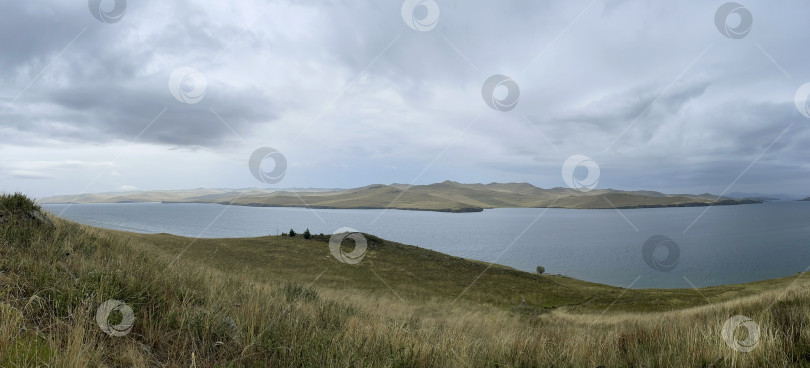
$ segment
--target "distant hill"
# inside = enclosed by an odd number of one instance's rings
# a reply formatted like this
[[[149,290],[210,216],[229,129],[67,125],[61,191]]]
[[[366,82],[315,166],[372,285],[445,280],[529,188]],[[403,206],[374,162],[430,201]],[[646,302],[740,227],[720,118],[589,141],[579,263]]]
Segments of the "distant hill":
[[[161,191],[122,193],[90,194],[44,198],[39,202],[46,203],[117,203],[140,202],[191,203],[214,203],[253,206],[330,208],[341,209],[379,209],[383,208],[453,212],[476,212],[491,208],[515,208],[519,207],[589,209],[671,207],[680,207],[761,203],[761,201],[746,199],[721,198],[707,193],[698,195],[684,194],[667,194],[651,191],[627,191],[607,189],[582,192],[568,188],[542,189],[526,183],[463,184],[449,181],[429,185],[379,184],[344,190],[321,190],[199,189],[180,191]]]
[[[805,198],[798,201],[810,201],[810,197]]]
[[[278,191],[254,188],[240,189],[213,189],[200,188],[196,189],[119,192],[93,193],[74,195],[64,195],[42,198],[37,202],[51,204],[84,203],[132,203],[155,202],[186,201],[215,201],[240,195],[247,196],[261,195]],[[283,189],[289,191],[294,191],[300,193],[310,192],[335,191],[340,189],[296,189]]]

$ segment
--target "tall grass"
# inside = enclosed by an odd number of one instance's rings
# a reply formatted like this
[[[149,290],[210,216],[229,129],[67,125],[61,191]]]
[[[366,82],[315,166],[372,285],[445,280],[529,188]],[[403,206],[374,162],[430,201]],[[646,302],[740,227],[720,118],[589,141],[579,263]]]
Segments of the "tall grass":
[[[785,294],[780,290],[713,305],[670,312],[586,314],[561,307],[550,313],[515,312],[469,302],[424,301],[414,304],[395,298],[280,280],[260,283],[242,271],[225,272],[169,254],[134,237],[54,219],[55,227],[40,226],[33,220],[0,223],[0,366],[23,367],[43,365],[61,367],[113,366],[220,367],[298,366],[305,367],[550,367],[713,366],[717,367],[808,366],[810,335],[806,327],[810,321],[810,292],[802,279]],[[736,314],[747,315],[760,325],[762,335],[755,349],[746,354],[727,347],[719,332],[725,320]],[[123,301],[132,307],[136,318],[131,332],[123,337],[107,336],[96,323],[96,308],[109,298]],[[28,206],[9,196],[1,196],[0,207]]]

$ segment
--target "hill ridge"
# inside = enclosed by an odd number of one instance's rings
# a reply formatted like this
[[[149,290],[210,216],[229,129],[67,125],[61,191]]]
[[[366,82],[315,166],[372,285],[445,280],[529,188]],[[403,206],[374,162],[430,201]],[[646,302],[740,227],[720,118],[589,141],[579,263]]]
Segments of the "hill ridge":
[[[720,197],[706,193],[698,195],[686,194],[667,194],[655,191],[636,190],[600,189],[584,192],[569,188],[558,187],[547,189],[537,187],[529,183],[480,183],[466,184],[448,180],[442,182],[424,185],[390,184],[372,184],[356,188],[337,190],[315,190],[299,191],[251,188],[242,190],[216,189],[207,190],[167,191],[103,194],[89,194],[43,198],[41,203],[120,203],[143,202],[184,203],[214,203],[234,205],[280,207],[300,207],[342,209],[394,209],[451,212],[477,212],[493,208],[525,208],[618,209],[748,204],[762,202],[757,200]]]

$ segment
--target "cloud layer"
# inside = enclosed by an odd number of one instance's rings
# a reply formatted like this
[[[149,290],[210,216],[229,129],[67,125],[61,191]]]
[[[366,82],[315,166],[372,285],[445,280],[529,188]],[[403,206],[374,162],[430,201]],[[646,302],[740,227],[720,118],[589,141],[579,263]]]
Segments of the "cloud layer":
[[[450,179],[464,182],[523,181],[544,187],[565,186],[560,171],[564,160],[578,153],[592,158],[601,168],[599,187],[720,193],[734,183],[730,191],[810,193],[810,121],[794,107],[794,92],[810,78],[810,27],[804,18],[810,6],[802,1],[744,4],[754,18],[750,32],[738,40],[724,36],[715,25],[715,14],[722,2],[689,1],[664,3],[617,1],[522,2],[440,1],[414,7],[414,18],[404,18],[401,1],[269,2],[129,1],[119,22],[105,23],[93,16],[84,2],[56,1],[0,3],[0,189],[25,191],[37,195],[120,190],[124,188],[159,189],[260,186],[246,166],[251,153],[260,146],[274,147],[286,155],[290,169],[277,187],[349,187],[377,183],[426,183]],[[519,101],[512,111],[495,111],[482,98],[482,84],[494,74],[506,75],[520,87]],[[184,79],[179,87],[169,87],[172,73],[182,68],[198,71],[204,80]],[[197,103],[185,103],[174,96],[194,90],[206,92]],[[114,0],[101,1],[102,12],[113,11]],[[495,88],[496,98],[504,98],[506,90]],[[740,20],[730,16],[727,23],[736,27]]]

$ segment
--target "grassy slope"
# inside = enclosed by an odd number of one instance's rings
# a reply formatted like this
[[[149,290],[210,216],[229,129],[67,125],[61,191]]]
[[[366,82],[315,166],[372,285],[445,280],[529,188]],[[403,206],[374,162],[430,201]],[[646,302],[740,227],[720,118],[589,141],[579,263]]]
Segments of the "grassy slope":
[[[598,209],[621,208],[691,206],[707,205],[712,203],[722,205],[752,203],[758,202],[724,198],[718,201],[716,197],[701,195],[666,195],[661,193],[645,191],[634,192],[611,190],[597,190],[589,192],[581,192],[566,188],[543,189],[524,183],[496,184],[462,184],[451,182],[445,182],[423,186],[376,185],[342,191],[321,193],[294,194],[279,192],[262,195],[241,195],[214,201],[204,200],[198,202],[216,202],[226,204],[261,206],[306,206],[324,208],[386,208],[455,211],[479,210],[485,208],[544,207],[580,209]]]
[[[555,276],[540,276],[466,260],[369,236],[369,252],[359,265],[340,264],[329,256],[326,239],[271,237],[244,239],[191,239],[163,234],[145,235],[95,229],[56,219],[55,229],[19,221],[0,224],[0,366],[49,365],[71,367],[98,366],[390,366],[441,367],[464,366],[710,366],[806,366],[810,351],[810,296],[807,279],[792,277],[749,284],[689,290],[627,290]],[[96,307],[111,297],[132,305],[137,318],[131,334],[116,339],[103,334],[94,321]],[[745,314],[759,323],[763,337],[755,350],[744,355],[728,348],[720,338],[720,325],[734,314]],[[15,201],[0,197],[0,211]],[[510,305],[525,299],[527,304],[515,309]]]
[[[479,211],[485,208],[527,207],[590,208],[599,209],[706,205],[710,203],[721,204],[737,204],[754,202],[724,198],[719,201],[712,195],[670,195],[649,191],[620,191],[608,189],[583,192],[565,188],[541,189],[527,183],[462,184],[447,181],[437,184],[410,186],[401,184],[385,185],[375,185],[345,190],[300,192],[249,190],[240,191],[210,190],[144,192],[128,194],[98,194],[78,196],[65,196],[46,198],[45,203],[63,203],[67,202],[88,203],[138,201],[190,202],[218,203],[257,206],[279,206],[296,207],[309,206],[319,208],[387,208],[460,212],[465,211]]]
[[[426,249],[389,241],[370,235],[366,235],[370,248],[361,264],[351,266],[339,263],[329,253],[328,238],[317,236],[309,240],[279,236],[233,239],[196,239],[183,254],[183,258],[215,267],[224,272],[239,269],[250,273],[252,277],[267,281],[283,279],[306,284],[317,278],[317,285],[336,290],[360,290],[376,295],[400,297],[407,301],[422,302],[429,300],[453,301],[461,295],[460,299],[475,303],[485,303],[505,310],[525,300],[528,306],[539,310],[567,306],[583,311],[601,311],[610,306],[626,311],[660,311],[707,304],[706,299],[717,302],[754,294],[773,288],[783,287],[790,282],[790,278],[740,285],[703,288],[699,293],[689,289],[655,290],[630,290],[554,275],[538,275],[520,271],[504,266],[463,259]],[[120,232],[121,236],[128,235],[171,254],[179,254],[191,243],[193,239],[166,234],[133,234]],[[621,293],[622,299],[613,304]]]

